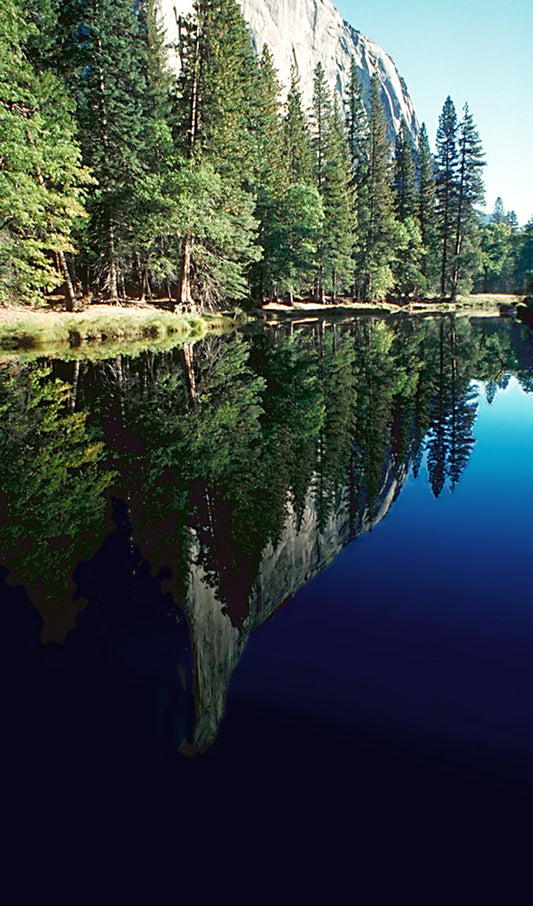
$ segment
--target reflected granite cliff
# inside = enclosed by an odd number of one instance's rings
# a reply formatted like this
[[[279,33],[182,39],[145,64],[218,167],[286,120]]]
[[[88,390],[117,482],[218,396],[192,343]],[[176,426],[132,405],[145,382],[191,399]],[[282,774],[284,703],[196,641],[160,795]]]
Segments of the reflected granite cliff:
[[[25,605],[39,613],[41,643],[32,649],[45,688],[49,661],[39,651],[53,650],[55,695],[68,710],[102,690],[92,714],[109,714],[106,730],[139,743],[154,735],[188,755],[212,746],[223,716],[230,679],[251,633],[356,538],[372,529],[387,514],[411,470],[416,474],[423,460],[434,496],[457,486],[472,449],[477,395],[472,380],[482,381],[488,401],[514,372],[526,387],[531,385],[531,363],[521,360],[522,343],[514,327],[495,321],[472,322],[452,316],[421,321],[361,319],[342,326],[320,323],[294,330],[267,327],[248,334],[217,337],[157,355],[151,352],[100,362],[5,362],[0,373],[0,552],[7,574],[3,589],[14,610],[24,590]],[[62,675],[69,692],[58,696],[58,678]]]

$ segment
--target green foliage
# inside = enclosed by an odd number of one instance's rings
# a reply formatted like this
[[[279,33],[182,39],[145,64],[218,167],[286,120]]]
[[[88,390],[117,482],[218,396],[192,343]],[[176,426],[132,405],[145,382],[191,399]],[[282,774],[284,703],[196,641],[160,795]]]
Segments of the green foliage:
[[[423,124],[419,134],[418,147],[418,217],[420,225],[422,248],[421,262],[420,269],[426,281],[427,290],[432,290],[438,286],[439,268],[438,230],[436,212],[436,170],[434,158],[430,151],[426,128]]]
[[[459,125],[458,142],[458,178],[454,265],[451,290],[452,298],[456,298],[461,279],[466,288],[471,289],[471,274],[475,273],[479,247],[477,234],[478,222],[475,205],[484,201],[484,187],[481,175],[481,169],[485,164],[481,142],[467,104],[465,104],[462,119]]]
[[[82,205],[84,187],[89,181],[87,172],[81,168],[79,148],[75,140],[71,106],[56,77],[50,72],[36,73],[27,58],[26,47],[36,30],[24,21],[22,4],[17,0],[5,0],[0,9],[0,131],[2,138],[0,153],[0,302],[4,304],[20,302],[39,303],[44,292],[63,282],[58,265],[58,253],[74,251],[71,236],[74,223],[85,214]]]
[[[371,81],[369,127],[366,143],[366,158],[367,162],[362,186],[364,202],[360,207],[358,226],[360,237],[356,256],[357,282],[362,299],[383,299],[395,283],[390,266],[396,232],[391,173],[391,150],[384,110],[380,95],[380,85],[376,75]]]
[[[315,179],[324,209],[323,231],[317,250],[318,266],[316,280],[316,298],[323,300],[325,288],[330,288],[335,301],[338,290],[343,288],[351,276],[352,222],[353,211],[352,182],[348,145],[344,126],[336,100],[332,101],[330,90],[326,82],[323,68],[320,63],[316,66],[314,78],[313,127],[312,137],[315,154]]]
[[[244,20],[235,0],[216,3],[212,0],[199,0],[195,5],[195,16],[185,24],[181,45],[182,68],[176,105],[176,130],[181,139],[191,179],[194,168],[205,167],[220,181],[214,195],[212,209],[200,228],[205,238],[195,235],[193,222],[182,232],[180,290],[180,303],[190,306],[219,303],[223,297],[238,299],[244,295],[250,267],[261,255],[255,243],[257,222],[252,215],[256,201],[253,188],[257,175],[258,150],[257,127],[252,105],[257,96],[259,80],[257,64]],[[205,194],[199,201],[206,211],[209,200]],[[202,238],[200,255],[194,251]],[[263,86],[267,63],[264,59]],[[268,104],[262,109],[266,116]],[[206,179],[200,174],[199,183]],[[210,236],[211,223],[214,228]]]
[[[191,271],[190,278],[195,297],[207,307],[215,307],[224,299],[241,299],[247,295],[248,287],[246,276],[246,268],[250,263],[259,259],[261,253],[259,247],[253,244],[257,222],[253,216],[254,202],[250,193],[236,185],[225,180],[207,159],[199,161],[191,160],[183,164],[174,179],[176,207],[175,225],[179,233],[190,237],[191,251]]]
[[[439,235],[441,250],[441,273],[440,288],[442,297],[447,293],[454,301],[459,290],[471,290],[472,276],[480,266],[478,230],[478,219],[475,206],[483,200],[484,190],[480,170],[484,163],[480,138],[467,104],[464,108],[462,120],[458,123],[454,105],[448,96],[441,113],[437,138],[437,160],[438,166],[437,189]]]
[[[114,301],[124,291],[124,281],[135,265],[136,237],[145,189],[143,182],[153,170],[154,160],[168,149],[168,135],[162,127],[165,106],[156,97],[163,89],[155,74],[161,46],[151,47],[151,39],[154,35],[151,18],[153,4],[142,3],[134,6],[127,0],[109,0],[80,4],[75,0],[63,0],[60,7],[57,53],[57,66],[75,100],[84,161],[91,169],[98,182],[88,202],[90,222],[84,236],[86,262],[90,264],[97,282]]]
[[[457,117],[453,100],[448,96],[441,112],[437,134],[437,164],[438,168],[437,183],[437,206],[440,252],[440,293],[444,297],[451,281],[455,249],[454,241],[455,237],[454,229],[458,202],[458,151],[457,146],[458,130]]]
[[[317,190],[307,184],[295,183],[290,185],[276,203],[268,210],[263,231],[263,242],[268,253],[265,260],[265,278],[267,285],[273,286],[275,293],[298,293],[302,286],[309,285],[316,267],[316,256],[318,244],[322,235],[324,216],[322,202]]]
[[[314,184],[314,176],[313,155],[309,125],[303,110],[298,76],[295,67],[291,66],[291,81],[286,104],[286,110],[283,122],[284,157],[290,183]]]
[[[102,530],[106,509],[105,492],[113,480],[113,472],[102,469],[107,455],[103,444],[88,426],[86,413],[73,411],[71,386],[50,378],[50,370],[32,366],[24,366],[13,372],[2,370],[0,381],[0,492],[2,499],[2,517],[0,521],[0,549],[10,565],[11,581],[28,584],[39,606],[46,607],[59,601],[67,605],[72,593],[70,586],[72,570],[81,557],[90,555]]]
[[[416,185],[416,172],[412,144],[406,122],[402,120],[400,130],[396,138],[393,188],[395,193],[395,206],[398,218],[402,223],[408,219],[418,217]]]
[[[0,10],[0,126],[3,130],[0,169],[0,302],[37,301],[73,271],[75,290],[111,298],[167,296],[170,304],[190,312],[238,304],[283,293],[313,294],[322,301],[349,292],[359,300],[408,299],[439,289],[452,298],[470,287],[523,288],[532,281],[528,239],[501,201],[487,230],[480,223],[476,208],[483,198],[481,141],[466,105],[460,124],[449,97],[439,120],[436,168],[422,127],[415,159],[410,131],[403,121],[393,150],[382,102],[383,87],[375,74],[365,106],[360,73],[353,58],[345,107],[327,84],[321,63],[315,69],[312,117],[305,114],[295,67],[284,109],[274,58],[265,45],[258,59],[237,0],[196,0],[192,15],[179,20],[179,74],[171,73],[158,0],[35,0],[5,0]],[[66,280],[70,307],[77,304]]]

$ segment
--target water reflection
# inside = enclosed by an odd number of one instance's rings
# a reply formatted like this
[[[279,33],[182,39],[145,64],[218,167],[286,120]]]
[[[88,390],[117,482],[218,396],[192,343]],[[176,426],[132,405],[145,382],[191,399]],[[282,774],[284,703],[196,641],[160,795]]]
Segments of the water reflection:
[[[449,317],[419,321],[355,320],[345,325],[316,324],[293,332],[282,327],[233,336],[217,337],[159,355],[150,352],[101,362],[5,362],[0,373],[0,551],[8,573],[4,587],[15,631],[33,638],[32,656],[44,689],[52,681],[59,710],[79,711],[79,700],[90,701],[91,733],[110,734],[149,748],[155,741],[190,755],[212,746],[223,715],[230,678],[252,633],[354,539],[372,529],[387,514],[412,469],[416,475],[425,452],[430,487],[436,497],[458,485],[473,447],[478,390],[471,381],[481,381],[489,403],[513,372],[529,392],[533,371],[528,344],[512,324]],[[36,619],[22,620],[22,611],[41,615],[40,647],[35,647]],[[53,680],[42,654],[42,645],[54,654]]]

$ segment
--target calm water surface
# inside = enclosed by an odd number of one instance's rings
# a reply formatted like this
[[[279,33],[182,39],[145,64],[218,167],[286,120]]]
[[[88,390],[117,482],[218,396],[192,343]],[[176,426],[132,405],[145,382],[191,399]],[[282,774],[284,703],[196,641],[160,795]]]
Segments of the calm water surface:
[[[185,349],[98,361],[4,361],[0,374],[2,633],[10,672],[6,736],[15,774],[42,790],[43,774],[76,800],[95,782],[100,791],[133,782],[136,801],[150,802],[157,816],[172,808],[210,828],[242,818],[248,827],[277,825],[276,834],[301,836],[356,812],[363,824],[408,814],[433,827],[436,815],[463,814],[481,825],[497,812],[512,820],[533,790],[533,598],[531,588],[531,520],[533,492],[529,474],[533,451],[533,340],[516,326],[499,321],[447,318],[414,322],[362,320],[338,326],[274,327],[231,337],[214,337]]]

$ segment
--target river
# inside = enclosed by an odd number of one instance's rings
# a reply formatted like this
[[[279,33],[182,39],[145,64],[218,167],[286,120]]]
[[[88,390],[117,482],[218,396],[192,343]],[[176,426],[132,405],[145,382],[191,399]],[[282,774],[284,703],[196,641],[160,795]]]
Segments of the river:
[[[86,800],[87,790],[134,790],[136,806],[152,809],[152,825],[174,808],[187,827],[218,828],[224,838],[228,827],[275,828],[277,846],[326,832],[351,817],[369,827],[384,823],[401,837],[406,813],[419,826],[444,828],[458,811],[479,830],[495,813],[511,820],[531,797],[533,741],[533,608],[530,561],[533,490],[529,474],[533,453],[533,341],[525,328],[500,320],[449,316],[438,318],[360,318],[341,324],[259,326],[168,351],[86,358],[5,358],[0,371],[0,535],[4,660],[9,666],[6,736],[13,773],[25,787],[64,799]]]

